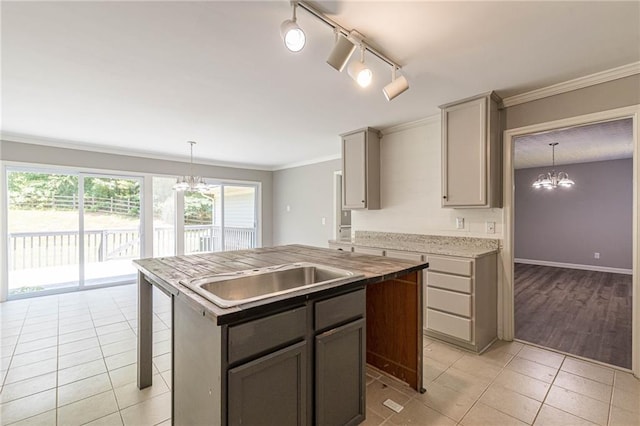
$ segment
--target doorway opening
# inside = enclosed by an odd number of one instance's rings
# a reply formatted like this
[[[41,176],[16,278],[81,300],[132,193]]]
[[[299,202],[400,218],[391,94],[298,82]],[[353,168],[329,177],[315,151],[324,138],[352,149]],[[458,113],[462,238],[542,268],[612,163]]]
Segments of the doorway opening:
[[[505,261],[503,299],[503,335],[552,349],[627,369],[637,369],[635,345],[638,331],[633,326],[637,317],[637,274],[638,262],[637,240],[638,218],[637,157],[637,113],[633,107],[505,131],[505,226]],[[556,177],[563,171],[575,185],[546,188],[539,184],[553,170],[551,144],[555,150],[555,165]]]
[[[333,235],[336,240],[346,240],[351,238],[351,210],[342,210],[342,171],[334,171],[334,230]]]

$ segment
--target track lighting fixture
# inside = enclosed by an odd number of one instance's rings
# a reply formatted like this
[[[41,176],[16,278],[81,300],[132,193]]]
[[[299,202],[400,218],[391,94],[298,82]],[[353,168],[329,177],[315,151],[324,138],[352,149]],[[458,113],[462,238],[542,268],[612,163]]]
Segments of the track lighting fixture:
[[[396,78],[395,74],[401,67],[385,55],[364,41],[364,37],[354,30],[348,30],[326,16],[306,1],[299,1],[295,0],[291,2],[293,9],[293,15],[292,19],[284,21],[281,26],[281,33],[286,47],[293,52],[301,51],[305,44],[305,34],[296,22],[296,10],[298,6],[329,26],[334,30],[336,37],[335,43],[327,60],[328,64],[339,72],[343,70],[357,46],[361,48],[361,56],[360,61],[352,61],[347,68],[348,74],[362,87],[366,87],[371,84],[373,77],[371,70],[364,64],[364,52],[369,51],[372,55],[392,66],[392,81],[382,89],[388,102],[408,89],[409,85],[405,75]]]
[[[350,63],[347,69],[348,73],[352,79],[357,82],[359,86],[365,88],[369,86],[372,80],[372,73],[370,69],[365,65],[364,60],[364,55],[365,49],[363,45],[361,45],[361,52],[360,61]]]
[[[392,81],[382,89],[385,97],[388,102],[405,91],[409,89],[408,81],[404,76],[396,77],[396,67],[392,65]]]
[[[298,1],[291,1],[293,10],[292,19],[285,20],[281,25],[281,35],[287,49],[293,52],[299,52],[304,48],[306,41],[306,37],[304,32],[297,23],[296,9],[298,5]]]
[[[356,48],[356,46],[353,42],[343,35],[338,30],[334,30],[336,39],[335,44],[326,62],[335,69],[340,72],[341,72]]]

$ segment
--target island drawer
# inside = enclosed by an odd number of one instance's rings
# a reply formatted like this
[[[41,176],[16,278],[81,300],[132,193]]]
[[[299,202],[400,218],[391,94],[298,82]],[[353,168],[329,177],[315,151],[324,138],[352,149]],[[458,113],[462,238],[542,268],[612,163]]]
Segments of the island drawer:
[[[472,297],[469,295],[428,287],[427,290],[427,307],[439,310],[462,316],[471,317],[472,309]]]
[[[434,272],[429,270],[427,274],[427,285],[430,287],[436,287],[449,290],[467,293],[472,293],[472,278],[450,275]]]
[[[448,258],[437,256],[429,256],[429,270],[465,276],[471,276],[472,270],[472,261],[470,260]]]
[[[472,321],[468,319],[430,309],[427,309],[427,320],[428,328],[432,330],[470,342],[472,339]]]
[[[284,345],[306,336],[307,306],[299,308],[279,313],[235,326],[229,327],[228,334],[228,363],[233,363]]]
[[[366,311],[366,298],[364,289],[360,289],[349,293],[338,296],[315,303],[314,319],[315,321],[315,330],[318,331],[354,319],[360,318],[364,316]]]

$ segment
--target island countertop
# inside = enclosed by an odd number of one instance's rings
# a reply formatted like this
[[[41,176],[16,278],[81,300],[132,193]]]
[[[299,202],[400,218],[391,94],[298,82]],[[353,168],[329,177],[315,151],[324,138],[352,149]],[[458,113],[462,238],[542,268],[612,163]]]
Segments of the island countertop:
[[[429,265],[425,262],[418,262],[352,253],[301,245],[287,245],[230,252],[205,253],[177,256],[141,259],[134,261],[135,266],[148,280],[167,293],[182,298],[193,307],[202,311],[203,315],[210,316],[219,325],[227,324],[257,315],[268,310],[277,309],[306,300],[309,296],[345,290],[359,286],[381,282],[423,269]],[[180,283],[179,281],[218,274],[299,262],[311,262],[344,269],[363,275],[345,283],[333,283],[301,289],[285,294],[229,308],[222,308],[207,300]]]

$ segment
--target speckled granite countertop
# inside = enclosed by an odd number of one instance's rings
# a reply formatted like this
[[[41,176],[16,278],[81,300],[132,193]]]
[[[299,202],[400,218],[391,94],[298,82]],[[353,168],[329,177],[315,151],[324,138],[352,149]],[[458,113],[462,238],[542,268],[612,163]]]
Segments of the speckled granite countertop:
[[[371,247],[385,249],[464,257],[475,258],[498,252],[501,240],[495,239],[428,235],[363,231],[356,231],[355,238],[344,240],[331,240],[330,243],[349,244],[356,246]]]

